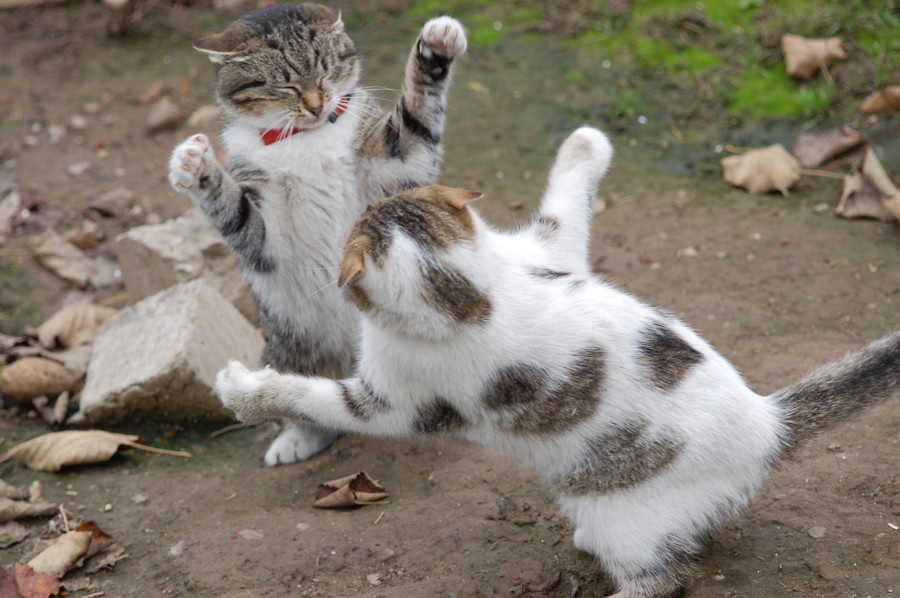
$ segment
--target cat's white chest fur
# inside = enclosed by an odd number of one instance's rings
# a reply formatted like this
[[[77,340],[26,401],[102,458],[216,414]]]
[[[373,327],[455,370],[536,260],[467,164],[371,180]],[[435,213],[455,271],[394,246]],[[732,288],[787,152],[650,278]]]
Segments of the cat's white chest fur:
[[[266,251],[280,266],[276,274],[245,273],[258,297],[271,312],[292,319],[295,329],[338,338],[337,345],[354,336],[357,317],[349,308],[341,309],[344,303],[335,284],[340,246],[361,208],[353,143],[358,123],[357,111],[350,109],[335,122],[310,131],[302,131],[269,145],[264,144],[257,129],[241,124],[228,127],[222,135],[230,160],[266,165],[267,182],[260,190],[259,208],[266,223]]]

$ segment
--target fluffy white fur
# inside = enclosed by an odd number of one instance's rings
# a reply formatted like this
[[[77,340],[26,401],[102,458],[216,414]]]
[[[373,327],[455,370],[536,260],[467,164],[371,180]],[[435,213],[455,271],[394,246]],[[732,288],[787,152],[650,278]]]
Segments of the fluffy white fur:
[[[217,388],[223,404],[244,421],[256,421],[278,415],[307,419],[336,429],[387,436],[411,435],[417,413],[435,397],[443,397],[467,422],[463,437],[507,455],[536,471],[551,484],[580,466],[586,443],[630,419],[647,422],[646,436],[674,434],[683,442],[673,463],[633,486],[609,493],[576,496],[559,493],[559,507],[576,524],[575,545],[596,556],[620,587],[617,597],[663,596],[644,578],[651,567],[667,567],[658,550],[675,539],[695,550],[706,532],[728,515],[743,507],[761,486],[787,432],[781,407],[774,398],[761,396],[748,389],[736,370],[690,328],[591,274],[588,253],[591,196],[610,161],[613,150],[605,136],[593,128],[575,130],[559,151],[539,213],[556,218],[562,228],[552,245],[541,239],[533,226],[511,234],[495,231],[471,211],[477,231],[476,242],[457,245],[446,258],[491,300],[491,315],[485,324],[458,323],[423,302],[419,292],[421,249],[398,229],[383,267],[368,262],[358,282],[374,306],[364,313],[358,376],[343,383],[350,388],[365,380],[389,406],[364,420],[348,411],[337,381],[280,374],[271,370],[253,372],[234,361],[218,375]],[[526,359],[552,372],[565,372],[577,347],[603,346],[606,374],[600,405],[589,419],[557,435],[535,435],[507,432],[503,426],[504,413],[484,407],[484,389],[498,369]],[[672,390],[665,391],[647,384],[647,373],[634,354],[647,327],[662,320],[703,357]],[[573,273],[565,280],[534,281],[534,268],[564,269]],[[584,280],[574,289],[571,279]]]

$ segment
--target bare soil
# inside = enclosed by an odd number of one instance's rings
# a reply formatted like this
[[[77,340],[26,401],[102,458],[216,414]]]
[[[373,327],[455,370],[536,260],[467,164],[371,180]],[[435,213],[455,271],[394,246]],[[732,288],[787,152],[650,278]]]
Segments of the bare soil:
[[[164,422],[136,424],[119,429],[140,432],[148,443],[194,452],[192,461],[128,452],[106,464],[41,475],[7,463],[0,470],[5,481],[21,485],[41,479],[47,498],[96,523],[124,544],[130,557],[91,578],[92,586],[73,595],[224,597],[291,596],[604,596],[611,589],[592,561],[572,546],[572,530],[533,475],[478,448],[446,440],[389,441],[347,436],[307,464],[265,469],[261,456],[276,432],[272,424],[221,435]],[[664,125],[617,124],[607,128],[606,88],[614,83],[590,60],[580,65],[596,75],[596,90],[561,83],[559,65],[580,59],[553,44],[549,33],[539,43],[511,38],[498,46],[472,49],[458,69],[448,128],[444,183],[483,189],[482,213],[502,228],[526,218],[535,204],[557,144],[582,121],[611,130],[618,154],[601,194],[609,206],[596,217],[593,250],[596,269],[638,295],[681,316],[732,360],[758,392],[771,392],[819,364],[897,328],[900,302],[900,227],[889,223],[841,220],[815,206],[837,203],[840,182],[805,178],[789,198],[747,195],[720,182],[713,147],[673,148]],[[102,233],[99,251],[111,251],[114,235],[134,225],[177,216],[189,205],[165,183],[168,154],[191,130],[184,125],[151,136],[144,131],[148,108],[139,98],[155,81],[163,82],[186,113],[212,100],[212,68],[188,43],[202,32],[220,29],[232,16],[202,8],[160,7],[137,34],[117,41],[105,37],[103,4],[78,4],[0,12],[0,151],[4,174],[13,173],[62,233],[92,220]],[[900,591],[900,404],[895,399],[821,435],[776,471],[746,517],[733,521],[713,537],[690,598],[795,596],[812,597],[884,597]],[[0,248],[0,262],[19,262],[16,300],[0,314],[3,329],[41,322],[73,290],[35,263],[27,242],[37,229],[24,226]],[[398,86],[406,50],[419,25],[401,13],[371,10],[347,15],[367,63],[367,84]],[[342,511],[312,509],[316,484],[364,469],[392,492],[389,504]],[[136,197],[124,213],[105,218],[86,208],[89,201],[116,187],[130,188]],[[6,447],[44,431],[35,418],[6,411],[0,422]],[[82,131],[69,128],[57,145],[49,142],[48,126],[69,123],[76,113],[87,121]],[[896,119],[869,123],[875,139],[896,139]],[[8,567],[27,551],[28,543],[0,552],[0,563]],[[96,293],[97,299],[124,306],[120,288]],[[75,177],[66,168],[87,159],[92,166]],[[783,138],[792,134],[786,125],[765,130]],[[824,527],[824,537],[811,537],[813,526]],[[172,555],[169,549],[183,541],[183,553]],[[44,522],[30,523],[37,535]]]

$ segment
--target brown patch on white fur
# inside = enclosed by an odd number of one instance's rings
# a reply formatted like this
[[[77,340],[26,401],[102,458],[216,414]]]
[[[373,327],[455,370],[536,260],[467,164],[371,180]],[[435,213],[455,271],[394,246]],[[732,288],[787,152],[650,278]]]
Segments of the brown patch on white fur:
[[[591,142],[583,137],[579,136],[571,136],[565,142],[560,149],[555,163],[553,169],[552,177],[567,171],[573,168],[581,163],[590,159],[593,152],[593,146]]]

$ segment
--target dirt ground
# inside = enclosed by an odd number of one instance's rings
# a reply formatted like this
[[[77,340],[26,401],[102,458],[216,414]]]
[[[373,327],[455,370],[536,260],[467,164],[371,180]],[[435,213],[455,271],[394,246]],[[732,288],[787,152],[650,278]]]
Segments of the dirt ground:
[[[193,452],[192,461],[128,451],[106,464],[41,475],[10,464],[0,466],[3,480],[20,485],[41,479],[47,498],[98,524],[126,547],[128,556],[74,595],[240,597],[275,596],[604,596],[610,589],[591,559],[572,547],[572,531],[534,475],[479,449],[447,440],[389,441],[347,436],[307,464],[267,469],[261,457],[277,430],[272,424],[221,435],[168,422],[136,423],[117,430],[138,432],[149,443]],[[816,365],[898,328],[900,304],[900,225],[880,222],[841,220],[818,206],[834,206],[840,193],[840,181],[804,178],[787,201],[776,195],[752,196],[721,183],[713,144],[769,135],[777,142],[792,135],[790,127],[710,131],[679,151],[667,127],[623,122],[610,116],[603,98],[615,80],[590,61],[580,63],[597,78],[581,86],[563,84],[559,64],[579,58],[560,47],[510,39],[494,47],[474,47],[459,65],[451,104],[443,182],[482,189],[486,196],[478,207],[493,223],[506,228],[527,217],[537,199],[555,148],[571,129],[585,121],[610,131],[618,153],[601,194],[608,208],[596,217],[592,249],[596,270],[634,293],[681,316],[736,364],[757,392],[772,392]],[[174,217],[189,205],[165,183],[168,154],[192,129],[185,125],[149,136],[144,129],[149,107],[139,99],[154,82],[163,82],[186,113],[212,100],[212,68],[188,43],[201,32],[220,29],[231,16],[204,8],[171,7],[137,35],[118,41],[104,37],[104,5],[77,3],[46,8],[0,12],[0,174],[13,173],[62,233],[94,222],[103,241],[97,251],[111,251],[113,237],[130,226]],[[775,472],[746,517],[731,522],[713,538],[688,597],[695,598],[792,596],[876,598],[900,593],[900,403],[895,399],[821,435]],[[398,86],[406,51],[420,24],[401,14],[361,9],[346,18],[366,60],[366,84]],[[20,264],[15,305],[5,308],[3,327],[40,323],[73,290],[37,265],[27,244],[35,229],[12,235],[0,249],[0,262]],[[392,493],[388,504],[345,511],[313,510],[312,499],[316,484],[360,470],[368,471]],[[3,412],[0,431],[6,447],[44,431],[35,418]],[[103,218],[86,207],[100,194],[122,186],[135,193],[128,211]],[[861,122],[888,156],[897,156],[897,118]],[[29,542],[0,552],[0,563],[7,567],[27,552]],[[123,307],[122,288],[96,292],[97,299]],[[70,124],[57,144],[50,143],[49,126]],[[88,171],[72,176],[69,166],[89,160]]]

